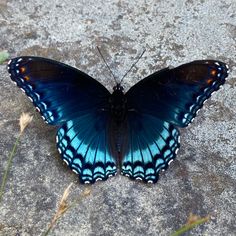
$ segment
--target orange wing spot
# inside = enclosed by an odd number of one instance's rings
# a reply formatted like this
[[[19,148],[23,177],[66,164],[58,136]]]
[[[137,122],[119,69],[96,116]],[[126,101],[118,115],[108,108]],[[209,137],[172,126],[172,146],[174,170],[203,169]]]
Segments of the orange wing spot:
[[[212,83],[213,79],[212,78],[208,78],[210,79],[207,79],[207,84],[210,85]]]
[[[21,73],[23,73],[27,70],[26,69],[25,67],[21,67],[20,70]]]
[[[211,73],[212,76],[215,76],[217,72],[216,70],[212,70]]]
[[[31,80],[30,79],[30,77],[28,76],[26,76],[23,78],[27,81]]]

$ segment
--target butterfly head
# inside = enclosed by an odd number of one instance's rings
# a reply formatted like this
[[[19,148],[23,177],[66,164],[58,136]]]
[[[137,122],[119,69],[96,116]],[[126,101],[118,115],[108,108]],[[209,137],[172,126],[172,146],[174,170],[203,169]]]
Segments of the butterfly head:
[[[120,84],[121,83],[117,83],[116,86],[113,87],[113,91],[116,92],[114,91],[119,91],[123,93],[124,89]]]

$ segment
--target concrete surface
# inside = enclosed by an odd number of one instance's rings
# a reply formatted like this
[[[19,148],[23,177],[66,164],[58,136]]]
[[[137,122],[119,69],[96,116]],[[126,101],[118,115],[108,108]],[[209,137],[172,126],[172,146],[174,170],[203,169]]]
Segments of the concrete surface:
[[[74,208],[63,216],[50,235],[107,236],[169,235],[185,223],[190,213],[201,216],[212,215],[211,221],[196,228],[184,235],[236,235],[236,192],[235,188],[236,170],[235,158],[236,154],[236,109],[236,40],[236,1],[190,0],[131,1],[125,0],[102,1],[82,0],[77,1],[67,0],[48,1],[44,0],[31,1],[27,0],[0,0],[0,50],[8,50],[12,57],[23,55],[33,55],[53,58],[77,67],[89,74],[110,88],[115,84],[98,54],[95,46],[100,46],[115,74],[120,78],[130,66],[139,53],[146,47],[147,51],[136,67],[124,81],[124,86],[128,88],[142,78],[153,72],[169,65],[174,66],[197,59],[218,59],[228,63],[231,70],[229,78],[224,87],[207,102],[191,126],[181,130],[181,148],[177,158],[172,164],[168,171],[163,174],[156,185],[149,186],[132,181],[119,175],[107,181],[93,185],[91,195],[83,200]],[[0,235],[41,235],[46,229],[62,193],[71,181],[75,183],[69,200],[76,199],[85,187],[77,182],[77,176],[62,164],[56,149],[54,138],[56,128],[45,124],[26,97],[11,82],[5,65],[0,65],[0,154],[0,179],[6,166],[8,156],[18,133],[18,118],[22,112],[30,112],[35,115],[34,120],[26,131],[14,159],[3,201],[0,207]]]

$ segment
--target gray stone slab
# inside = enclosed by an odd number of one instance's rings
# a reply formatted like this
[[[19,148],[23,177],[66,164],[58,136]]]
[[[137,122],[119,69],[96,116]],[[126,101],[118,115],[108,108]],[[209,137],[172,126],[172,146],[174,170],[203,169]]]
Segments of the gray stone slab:
[[[235,87],[236,67],[236,0],[217,1],[209,0],[156,1],[152,0],[122,1],[63,0],[51,1],[42,0],[32,1],[0,0],[0,50],[8,50],[11,56],[30,55],[49,57],[77,67],[92,76],[111,89],[115,84],[96,50],[99,45],[117,77],[121,78],[140,52],[145,48],[148,50],[135,68],[123,82],[126,89],[147,75],[166,66],[174,66],[197,59],[217,59],[228,63],[231,71],[225,86],[208,101],[191,126],[182,130],[181,148],[177,158],[162,176],[157,184],[149,186],[132,181],[119,175],[106,181],[93,185],[91,195],[81,201],[78,205],[63,216],[50,235],[107,236],[168,235],[183,225],[191,212],[200,216],[212,215],[212,220],[184,235],[236,235],[235,219],[236,215],[235,192],[236,166],[235,162],[236,150],[236,109],[236,91]],[[63,191],[71,182],[75,183],[69,199],[76,199],[85,187],[78,183],[76,175],[63,165],[57,152],[54,139],[56,128],[45,124],[26,97],[12,83],[6,70],[6,65],[0,65],[0,179],[7,165],[7,158],[18,134],[18,118],[22,112],[30,112],[35,118],[26,131],[13,161],[5,194],[0,210],[0,235],[38,235],[42,235],[48,225]]]

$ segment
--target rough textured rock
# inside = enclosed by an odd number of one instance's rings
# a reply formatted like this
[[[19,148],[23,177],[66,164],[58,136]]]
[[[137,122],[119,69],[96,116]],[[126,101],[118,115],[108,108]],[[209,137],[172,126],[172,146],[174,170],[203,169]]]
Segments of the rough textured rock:
[[[192,230],[190,235],[235,235],[236,201],[235,203],[236,155],[236,113],[235,109],[236,101],[235,79],[236,75],[236,0],[217,1],[209,0],[156,1],[152,0],[122,1],[62,0],[52,1],[40,0],[32,1],[0,0],[0,49],[9,51],[11,57],[23,55],[33,55],[53,58],[77,67],[89,74],[111,89],[114,84],[95,48],[99,45],[117,77],[121,78],[140,52],[146,47],[147,51],[136,67],[123,82],[126,89],[147,75],[169,65],[174,66],[197,59],[218,59],[228,63],[231,70],[228,80],[223,88],[211,97],[191,126],[181,131],[181,148],[177,158],[162,176],[157,184],[149,186],[132,181],[119,175],[106,181],[93,185],[91,195],[84,199],[62,217],[51,235],[105,236],[136,235],[168,235],[183,225],[191,212],[200,216],[212,215],[212,220]],[[5,194],[0,209],[0,235],[41,235],[46,230],[61,195],[70,182],[75,183],[69,200],[77,199],[85,187],[77,182],[77,176],[64,166],[55,147],[54,137],[56,129],[45,124],[26,97],[11,83],[5,65],[0,65],[0,137],[0,179],[7,165],[7,158],[18,134],[18,118],[22,112],[30,112],[36,116],[25,133],[13,161]]]

